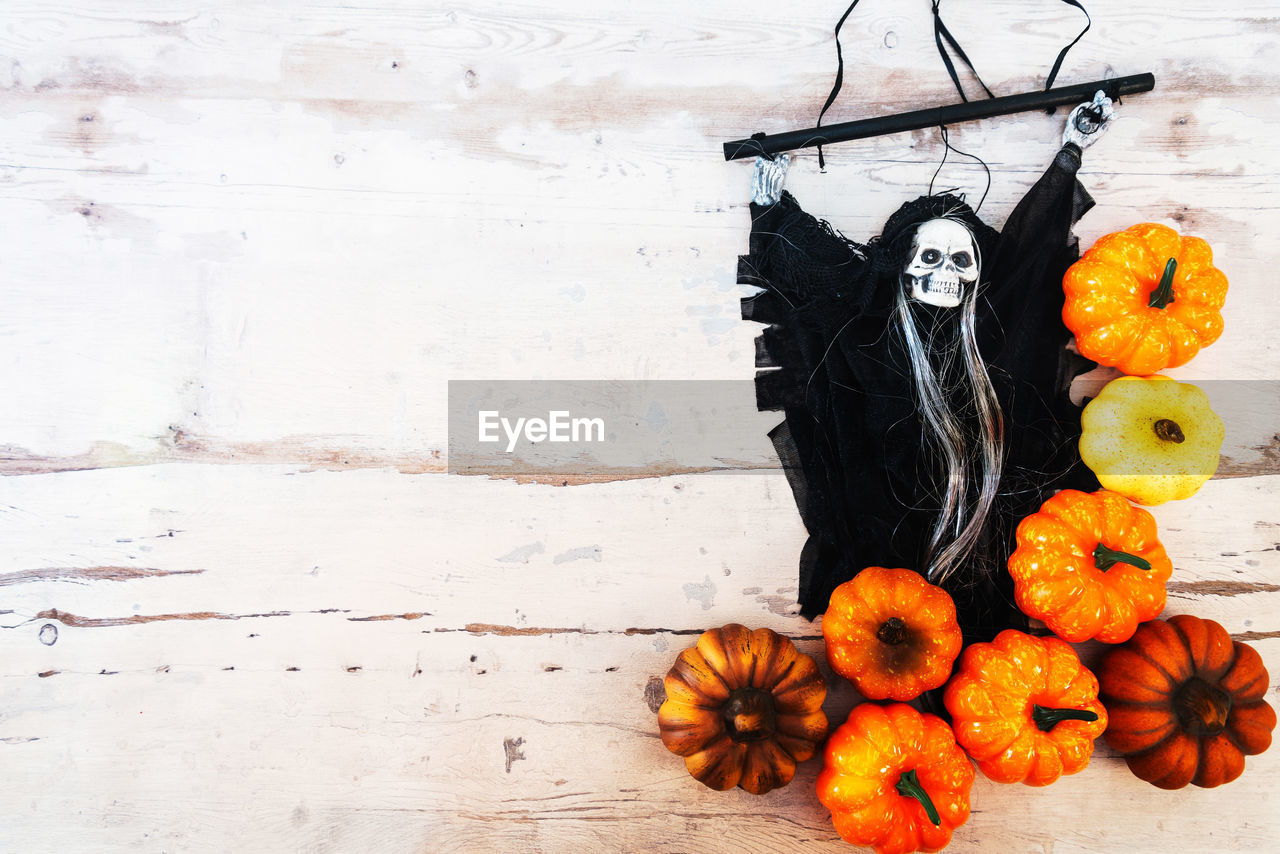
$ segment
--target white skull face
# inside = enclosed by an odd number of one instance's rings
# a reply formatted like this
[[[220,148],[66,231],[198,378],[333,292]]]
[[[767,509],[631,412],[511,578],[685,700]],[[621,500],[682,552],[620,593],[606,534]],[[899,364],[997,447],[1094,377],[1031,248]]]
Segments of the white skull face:
[[[923,223],[916,231],[913,247],[913,257],[904,272],[911,285],[913,298],[931,305],[943,307],[955,307],[961,303],[962,285],[972,285],[978,278],[977,256],[973,238],[969,230],[960,223],[950,219],[938,218]]]

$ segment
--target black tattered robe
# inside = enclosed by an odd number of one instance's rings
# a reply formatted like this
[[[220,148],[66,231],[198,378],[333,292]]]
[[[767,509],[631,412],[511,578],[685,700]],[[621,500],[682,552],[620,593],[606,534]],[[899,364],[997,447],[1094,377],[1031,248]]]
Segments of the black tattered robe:
[[[1071,227],[1094,203],[1076,179],[1081,151],[1067,144],[997,232],[981,223],[962,201],[949,196],[923,197],[895,214],[880,237],[865,244],[851,242],[800,208],[788,192],[775,205],[753,205],[749,253],[740,258],[739,282],[764,289],[743,301],[743,318],[768,324],[757,345],[757,394],[759,409],[782,410],[786,418],[770,435],[784,467],[809,536],[800,559],[800,611],[810,619],[825,610],[832,590],[868,565],[905,567],[920,571],[940,503],[940,465],[927,450],[894,305],[916,224],[962,205],[982,257],[976,319],[977,340],[1003,413],[1006,457],[996,504],[973,555],[943,583],[955,599],[966,640],[987,640],[1004,627],[1026,626],[1013,601],[1012,583],[1005,568],[1017,522],[1059,488],[1097,489],[1096,479],[1080,462],[1077,449],[1080,410],[1067,399],[1070,381],[1087,363],[1065,351],[1070,334],[1061,322],[1063,273],[1080,254]],[[912,302],[918,326],[941,341],[956,334],[959,311]],[[961,417],[974,417],[971,400],[949,401]]]

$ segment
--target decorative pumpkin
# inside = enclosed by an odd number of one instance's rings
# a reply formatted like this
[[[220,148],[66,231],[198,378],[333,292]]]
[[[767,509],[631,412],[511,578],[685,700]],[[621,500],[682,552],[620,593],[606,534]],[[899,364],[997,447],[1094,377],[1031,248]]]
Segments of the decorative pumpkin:
[[[1244,756],[1263,753],[1270,745],[1277,718],[1274,710],[1263,698],[1269,688],[1269,676],[1257,652],[1244,643],[1234,642],[1219,623],[1187,615],[1177,615],[1167,620],[1145,623],[1128,643],[1108,652],[1099,671],[1101,697],[1110,718],[1105,741],[1123,755],[1132,773],[1162,789],[1178,789],[1189,783],[1209,789],[1236,779],[1244,770]]]
[[[1043,786],[1084,769],[1092,756],[1094,742],[1107,726],[1107,713],[1098,699],[1098,680],[1080,661],[1072,646],[1054,637],[1038,638],[1010,628],[1001,632],[991,643],[974,643],[965,650],[957,673],[948,684],[943,697],[957,740],[986,776],[998,782]]]
[[[750,630],[736,623],[702,633],[695,646],[682,652],[664,679],[667,698],[657,713],[662,741],[670,751],[684,757],[689,774],[711,788],[724,791],[737,785],[753,794],[761,794],[791,782],[798,762],[812,757],[827,732],[828,721],[821,708],[826,695],[826,683],[812,658],[799,652],[790,640],[768,629]]]
[[[1102,237],[1064,275],[1065,302],[1062,315],[1065,325],[1075,334],[1079,353],[1103,365],[1114,366],[1126,374],[1145,376],[1188,362],[1200,349],[1215,342],[1224,330],[1221,312],[1229,285],[1224,274],[1213,266],[1213,254],[1207,242],[1197,237],[1181,237],[1169,227],[1146,222]]]
[[[1140,622],[1159,616],[1166,603],[1166,584],[1172,572],[1171,560],[1157,538],[1156,524],[1151,514],[1117,494],[1103,490],[1092,493],[1064,489],[1044,502],[1039,511],[1023,519],[1016,530],[1017,548],[1008,560],[1008,569],[1014,581],[1016,603],[1026,615],[1044,622],[1057,636],[1073,643],[1095,638],[1110,644],[1130,639]]]
[[[1204,392],[1193,384],[1177,382],[1166,377],[1120,377],[1107,384],[1095,399],[1089,402],[1082,414],[1082,433],[1079,443],[1080,456],[1105,487],[1142,504],[1153,505],[1191,496],[1217,471],[1220,449],[1225,433],[1223,422],[1211,408]]]
[[[828,661],[836,672],[852,681],[864,698],[908,701],[945,683],[963,642],[953,600],[948,593],[909,569],[868,567],[834,590],[822,624]]]
[[[975,777],[974,767],[956,742],[950,727],[939,718],[900,703],[885,706],[864,702],[853,709],[847,721],[832,734],[825,749],[825,765],[816,782],[818,799],[831,812],[835,828],[842,838],[852,843],[875,848],[877,854],[904,854],[915,851],[936,852],[948,844],[955,828],[963,824],[969,816],[969,793]]]

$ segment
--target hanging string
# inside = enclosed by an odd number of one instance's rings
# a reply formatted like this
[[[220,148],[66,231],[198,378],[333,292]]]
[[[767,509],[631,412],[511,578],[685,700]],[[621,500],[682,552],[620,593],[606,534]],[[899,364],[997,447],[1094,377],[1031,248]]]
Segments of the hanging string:
[[[962,100],[967,103],[968,99],[962,87],[953,62],[944,45],[944,40],[969,69],[983,90],[990,99],[996,97],[981,79],[969,58],[942,21],[939,8],[941,0],[932,0],[932,11],[934,22],[935,43],[948,73]]]
[[[837,71],[832,89],[821,110],[815,128],[821,127],[822,119],[826,112],[832,105],[836,99],[843,85],[844,64],[839,36],[841,28],[860,0],[853,0],[837,23],[834,32],[838,62]],[[822,147],[819,143],[817,148],[820,171],[825,171],[825,160]]]
[[[928,195],[932,196],[934,192],[934,184],[943,167],[947,161],[949,152],[954,151],[958,154],[975,160],[983,167],[986,174],[986,186],[978,204],[973,209],[975,214],[980,210],[991,187],[991,174],[989,166],[982,159],[976,155],[962,151],[950,144],[948,130],[945,125],[939,125],[942,140],[944,144],[944,151],[942,159],[930,181]]]

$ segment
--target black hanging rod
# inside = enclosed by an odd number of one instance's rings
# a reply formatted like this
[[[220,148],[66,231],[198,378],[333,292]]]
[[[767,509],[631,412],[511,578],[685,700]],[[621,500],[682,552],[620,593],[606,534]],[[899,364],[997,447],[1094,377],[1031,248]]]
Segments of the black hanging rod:
[[[770,135],[760,135],[723,144],[725,160],[731,160],[760,155],[768,156],[803,148],[969,121],[996,116],[1089,102],[1100,89],[1112,98],[1151,91],[1156,83],[1152,72],[1124,77],[919,110]]]

